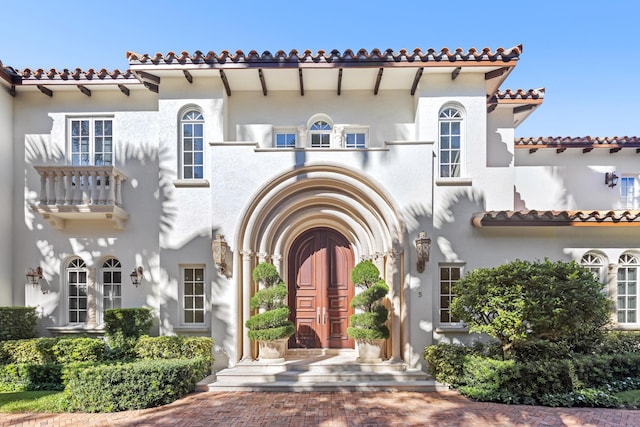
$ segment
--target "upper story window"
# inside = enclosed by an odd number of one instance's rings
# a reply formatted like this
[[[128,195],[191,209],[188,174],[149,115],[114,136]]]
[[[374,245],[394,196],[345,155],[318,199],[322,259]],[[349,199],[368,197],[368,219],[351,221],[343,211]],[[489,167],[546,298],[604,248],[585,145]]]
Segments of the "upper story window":
[[[75,166],[96,166],[113,165],[113,123],[111,119],[107,118],[75,118],[69,120],[70,131],[69,136],[69,148],[71,159],[71,164]]]
[[[640,192],[637,178],[634,176],[622,176],[619,181],[620,193],[620,209],[638,209],[640,206],[640,196],[639,194]]]
[[[317,120],[310,126],[309,130],[311,145],[312,148],[331,148],[331,139],[332,125],[326,121],[322,120]]]
[[[619,323],[638,323],[637,313],[638,309],[638,297],[639,279],[640,261],[636,255],[629,253],[625,253],[620,256],[617,274],[617,297],[616,301],[617,319]]]
[[[275,137],[275,148],[296,148],[296,143],[297,135],[295,129],[277,129],[274,131]]]
[[[345,133],[345,148],[366,148],[367,133],[365,131],[357,130],[346,130]]]
[[[182,115],[181,120],[180,150],[181,152],[181,170],[183,179],[204,179],[204,119],[202,113],[196,110],[190,110]]]
[[[461,177],[462,155],[462,127],[463,117],[462,113],[459,109],[451,107],[447,107],[440,112],[439,119],[439,176],[443,178],[448,177]]]
[[[603,259],[600,255],[590,252],[587,252],[582,258],[580,262],[581,266],[582,266],[592,272],[592,273],[597,280],[602,283],[605,279],[605,268],[604,270],[605,263]]]

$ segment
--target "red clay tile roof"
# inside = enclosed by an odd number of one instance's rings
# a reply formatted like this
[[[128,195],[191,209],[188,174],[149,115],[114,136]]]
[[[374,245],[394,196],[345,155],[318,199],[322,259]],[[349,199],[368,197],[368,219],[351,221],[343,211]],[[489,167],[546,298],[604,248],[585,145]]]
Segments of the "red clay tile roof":
[[[518,100],[543,99],[545,94],[545,88],[540,88],[536,89],[530,89],[528,90],[518,89],[514,91],[510,89],[506,89],[505,91],[498,91],[495,96],[496,99],[501,100]]]
[[[585,153],[595,148],[607,148],[612,152],[616,152],[623,148],[635,148],[640,153],[640,137],[632,136],[595,137],[587,136],[585,137],[523,137],[515,139],[515,148],[527,149],[531,152],[535,152],[538,148],[555,148],[560,152],[568,148],[582,148]]]
[[[77,67],[73,72],[67,69],[62,70],[50,69],[48,72],[42,69],[32,70],[28,68],[21,71],[17,70],[18,76],[24,80],[32,80],[53,81],[57,80],[86,81],[90,81],[94,79],[103,80],[122,80],[137,79],[134,74],[130,69],[123,72],[117,69],[111,72],[105,69],[97,71],[91,68],[85,71]]]
[[[491,211],[479,212],[472,215],[472,224],[477,227],[496,226],[640,226],[640,210],[580,210],[576,211],[532,210],[506,211]]]
[[[131,64],[168,64],[172,63],[213,64],[235,63],[256,64],[272,63],[291,64],[304,62],[311,63],[354,63],[415,62],[419,63],[490,62],[502,62],[506,64],[518,60],[523,48],[521,44],[507,49],[499,48],[494,51],[488,48],[480,50],[473,48],[466,51],[460,48],[453,50],[444,47],[439,51],[432,49],[425,51],[417,48],[410,52],[404,49],[396,53],[391,49],[384,50],[374,49],[370,52],[364,49],[355,52],[349,49],[342,52],[335,50],[328,52],[320,49],[315,55],[311,50],[306,50],[300,54],[296,49],[287,53],[281,49],[274,54],[266,50],[261,54],[254,50],[246,54],[239,49],[233,54],[225,50],[218,54],[212,51],[205,53],[197,51],[192,55],[184,51],[179,54],[170,51],[165,55],[158,53],[154,55],[127,52],[127,58]]]

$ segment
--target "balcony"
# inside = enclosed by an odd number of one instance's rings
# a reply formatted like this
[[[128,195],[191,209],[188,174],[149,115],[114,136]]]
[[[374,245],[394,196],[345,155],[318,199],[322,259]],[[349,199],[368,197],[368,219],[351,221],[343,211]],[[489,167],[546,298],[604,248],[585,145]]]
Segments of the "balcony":
[[[111,222],[115,229],[122,230],[128,214],[122,207],[122,198],[121,193],[122,183],[128,178],[114,166],[34,166],[41,179],[41,185],[39,203],[30,205],[31,209],[48,220],[57,229],[63,230],[67,221],[74,220],[95,220]]]

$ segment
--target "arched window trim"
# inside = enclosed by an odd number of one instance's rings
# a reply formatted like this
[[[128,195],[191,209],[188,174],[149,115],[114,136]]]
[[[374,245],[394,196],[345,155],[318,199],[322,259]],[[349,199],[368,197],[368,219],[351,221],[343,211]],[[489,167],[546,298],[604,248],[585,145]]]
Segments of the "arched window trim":
[[[66,319],[67,323],[73,325],[86,324],[89,316],[88,296],[89,292],[89,273],[86,262],[82,258],[75,256],[66,261],[64,272],[65,298],[66,301],[65,306]]]
[[[594,275],[599,282],[604,283],[606,282],[606,271],[605,266],[607,265],[607,261],[606,256],[600,253],[593,251],[587,251],[582,257],[580,261],[580,265],[590,270]]]
[[[465,113],[463,107],[457,104],[446,104],[440,110],[438,116],[438,176],[441,178],[460,178],[464,176],[465,154]]]
[[[180,179],[189,180],[204,180],[204,141],[205,121],[202,111],[199,107],[192,105],[188,105],[181,109],[179,115],[179,119],[178,166]]]
[[[308,146],[312,148],[329,148],[333,147],[333,136],[332,136],[335,125],[333,121],[328,115],[320,113],[312,116],[307,123],[308,139]]]

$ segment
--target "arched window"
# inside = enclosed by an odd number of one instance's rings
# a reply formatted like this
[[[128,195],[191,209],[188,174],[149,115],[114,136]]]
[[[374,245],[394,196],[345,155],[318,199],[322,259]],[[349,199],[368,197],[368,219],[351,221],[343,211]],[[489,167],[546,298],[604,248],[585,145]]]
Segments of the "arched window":
[[[439,119],[439,176],[443,178],[448,177],[461,177],[462,155],[462,129],[463,115],[459,109],[451,107],[447,107],[440,112]]]
[[[74,258],[68,262],[66,270],[68,313],[68,321],[72,324],[83,323],[87,322],[88,306],[88,273],[85,262],[79,258]]]
[[[204,119],[200,111],[195,110],[189,110],[182,115],[181,120],[181,129],[180,142],[182,179],[204,179],[204,138],[203,134],[204,128]]]
[[[332,128],[331,124],[324,120],[317,120],[310,126],[309,131],[311,142],[311,148],[331,148],[331,136]]]
[[[636,255],[629,253],[625,253],[620,256],[617,277],[617,317],[619,323],[637,323],[638,297],[638,272],[640,268],[640,261]]]
[[[602,257],[596,253],[588,252],[582,258],[580,264],[587,269],[592,272],[595,278],[600,282],[604,282],[604,269],[605,263]]]
[[[115,258],[109,258],[103,262],[101,268],[102,286],[103,310],[114,309],[121,308],[122,288],[122,278],[121,263]]]

